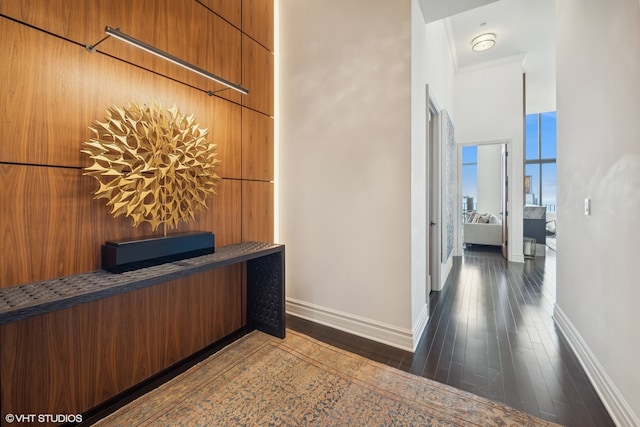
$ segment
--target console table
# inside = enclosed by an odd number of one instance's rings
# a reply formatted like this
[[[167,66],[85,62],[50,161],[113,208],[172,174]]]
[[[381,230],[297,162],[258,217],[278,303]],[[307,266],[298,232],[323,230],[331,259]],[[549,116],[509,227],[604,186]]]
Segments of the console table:
[[[90,409],[234,331],[245,327],[254,328],[281,338],[285,337],[284,245],[250,242],[216,248],[216,253],[117,274],[101,270],[0,289],[0,372],[3,413],[47,413],[80,414]]]
[[[110,273],[102,270],[12,287],[0,289],[0,324],[12,322],[142,288],[208,270],[247,261],[247,312],[250,320],[256,328],[272,335],[283,338],[285,333],[284,318],[284,245],[279,245],[255,242],[249,242],[218,248],[214,254],[197,257],[118,274]]]

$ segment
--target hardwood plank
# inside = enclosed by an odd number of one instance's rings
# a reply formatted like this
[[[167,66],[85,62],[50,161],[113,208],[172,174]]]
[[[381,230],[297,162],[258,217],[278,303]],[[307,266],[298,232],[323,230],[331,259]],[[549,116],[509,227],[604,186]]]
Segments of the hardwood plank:
[[[552,320],[555,289],[555,259],[553,254],[521,264],[507,263],[500,255],[475,249],[466,251],[464,257],[455,259],[453,269],[443,293],[433,292],[430,296],[430,320],[415,353],[405,352],[399,360],[396,356],[389,365],[507,404],[512,407],[567,426],[613,426],[614,424],[578,362]],[[374,360],[384,360],[384,355],[396,350],[382,344],[368,344],[365,352],[357,339],[349,339],[348,334],[290,316],[286,319],[289,327],[332,344],[336,343],[335,336],[340,335],[340,347],[361,355],[373,353]]]

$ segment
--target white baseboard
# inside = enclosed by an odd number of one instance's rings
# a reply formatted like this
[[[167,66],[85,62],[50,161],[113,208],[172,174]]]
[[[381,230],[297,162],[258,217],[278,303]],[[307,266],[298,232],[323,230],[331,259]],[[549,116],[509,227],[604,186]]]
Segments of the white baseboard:
[[[446,262],[441,264],[441,268],[440,277],[441,281],[439,290],[442,291],[445,289],[445,286],[448,276],[452,269],[453,263],[453,256],[450,256]]]
[[[430,316],[430,312],[429,308],[427,304],[425,304],[420,314],[416,323],[413,328],[413,337],[412,352],[416,352],[415,351],[422,335],[427,326]]]
[[[291,315],[305,319],[349,333],[372,340],[404,350],[413,352],[417,341],[415,335],[419,339],[427,323],[429,314],[426,304],[414,331],[398,327],[325,307],[291,298],[286,298],[286,312]]]
[[[556,304],[554,310],[554,320],[561,332],[564,336],[578,359],[607,410],[617,427],[627,427],[640,426],[640,420],[630,407],[595,356],[590,349],[580,334],[559,306]]]
[[[525,259],[524,255],[520,254],[513,254],[512,257],[508,261],[516,263],[525,263]]]

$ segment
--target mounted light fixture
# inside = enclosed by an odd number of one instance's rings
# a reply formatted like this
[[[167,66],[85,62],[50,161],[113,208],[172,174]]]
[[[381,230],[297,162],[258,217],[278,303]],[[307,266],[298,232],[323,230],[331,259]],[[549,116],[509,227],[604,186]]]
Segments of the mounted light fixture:
[[[237,91],[245,95],[249,93],[247,89],[230,82],[196,66],[186,62],[172,55],[123,33],[119,30],[106,26],[105,29],[107,36],[96,43],[92,45],[86,45],[87,50],[94,52],[97,45],[101,43],[109,37],[113,37],[157,56],[200,75]],[[213,91],[208,93],[212,95]]]
[[[489,49],[493,47],[496,42],[496,38],[495,34],[491,33],[486,33],[480,35],[476,37],[471,41],[472,49],[473,51],[478,52],[484,51]]]

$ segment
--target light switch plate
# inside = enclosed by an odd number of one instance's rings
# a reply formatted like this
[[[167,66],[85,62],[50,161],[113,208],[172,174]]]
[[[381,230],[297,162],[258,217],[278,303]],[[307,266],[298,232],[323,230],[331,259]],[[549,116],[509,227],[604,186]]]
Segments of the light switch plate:
[[[589,215],[591,214],[591,200],[588,198],[587,197],[584,201],[584,215],[588,216]]]

